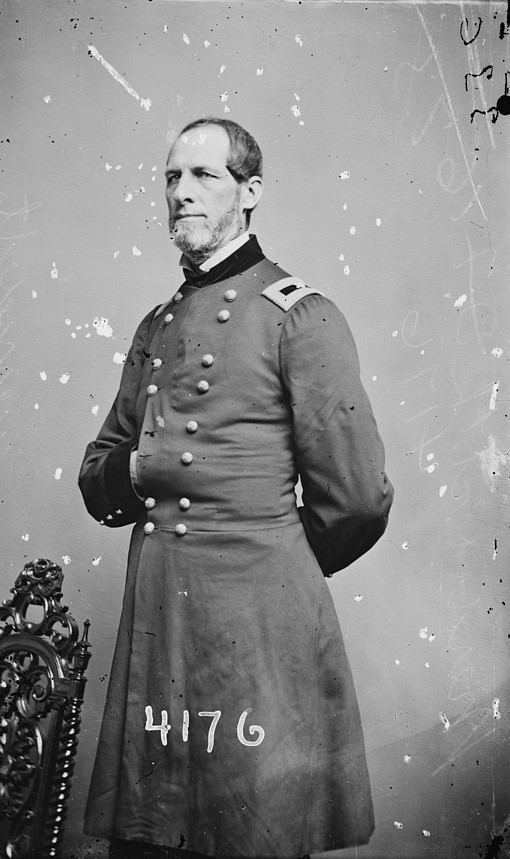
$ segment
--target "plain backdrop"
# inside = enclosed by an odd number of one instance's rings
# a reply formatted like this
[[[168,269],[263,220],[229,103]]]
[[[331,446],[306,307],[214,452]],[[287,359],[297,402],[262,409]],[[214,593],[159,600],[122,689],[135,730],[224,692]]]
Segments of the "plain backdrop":
[[[153,307],[169,298],[181,283],[178,254],[168,239],[163,173],[169,144],[186,122],[208,113],[238,120],[257,138],[265,156],[265,192],[251,225],[268,257],[331,297],[347,316],[358,344],[363,376],[387,450],[387,469],[397,492],[388,530],[374,550],[329,581],[353,668],[362,713],[378,824],[370,846],[341,852],[346,858],[508,856],[509,801],[508,438],[509,117],[494,109],[505,90],[509,41],[506,3],[208,2],[151,0],[4,0],[1,6],[0,259],[0,508],[2,541],[1,598],[5,598],[25,561],[49,557],[64,568],[64,601],[81,624],[89,616],[93,651],[66,840],[66,857],[100,856],[103,846],[81,835],[81,818],[100,725],[121,603],[130,528],[109,531],[88,517],[77,488],[77,474],[86,443],[96,435],[116,393],[123,359],[138,321]]]

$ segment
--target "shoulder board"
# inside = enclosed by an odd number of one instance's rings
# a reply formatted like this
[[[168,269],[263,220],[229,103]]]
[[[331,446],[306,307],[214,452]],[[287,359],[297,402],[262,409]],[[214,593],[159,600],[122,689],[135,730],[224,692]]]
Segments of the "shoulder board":
[[[290,309],[302,298],[311,294],[315,294],[324,295],[318,290],[307,286],[301,279],[292,277],[287,277],[277,281],[264,289],[261,294],[285,311]]]
[[[172,301],[174,299],[170,299],[164,303],[157,308],[154,314],[154,319],[158,317],[168,306]]]

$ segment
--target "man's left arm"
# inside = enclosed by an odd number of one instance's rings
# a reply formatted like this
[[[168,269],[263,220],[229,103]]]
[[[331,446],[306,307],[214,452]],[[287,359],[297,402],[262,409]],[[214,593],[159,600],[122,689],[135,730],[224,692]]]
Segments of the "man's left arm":
[[[316,294],[305,297],[286,314],[281,341],[281,367],[293,414],[295,452],[303,490],[303,504],[300,514],[307,537],[324,574],[328,576],[350,564],[372,547],[385,530],[394,491],[384,471],[384,450],[367,395],[360,381],[358,356],[353,338],[344,316],[330,300]]]

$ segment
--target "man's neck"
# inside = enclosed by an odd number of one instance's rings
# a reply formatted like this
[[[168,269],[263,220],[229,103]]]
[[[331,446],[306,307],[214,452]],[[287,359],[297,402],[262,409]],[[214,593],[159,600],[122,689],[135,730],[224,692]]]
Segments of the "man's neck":
[[[247,230],[242,233],[231,240],[217,250],[211,255],[201,262],[192,260],[187,256],[183,254],[179,263],[185,267],[186,263],[192,262],[194,265],[199,267],[202,271],[207,272],[212,268],[221,262],[236,251],[249,240],[249,232]]]

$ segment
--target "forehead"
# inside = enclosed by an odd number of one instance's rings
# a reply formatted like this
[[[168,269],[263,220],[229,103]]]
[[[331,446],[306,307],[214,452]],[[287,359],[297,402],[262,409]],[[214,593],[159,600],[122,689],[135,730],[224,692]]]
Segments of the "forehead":
[[[177,138],[170,151],[167,164],[174,169],[186,167],[203,166],[205,163],[225,168],[229,157],[230,142],[227,134],[224,129],[218,126],[201,126],[183,134]]]

